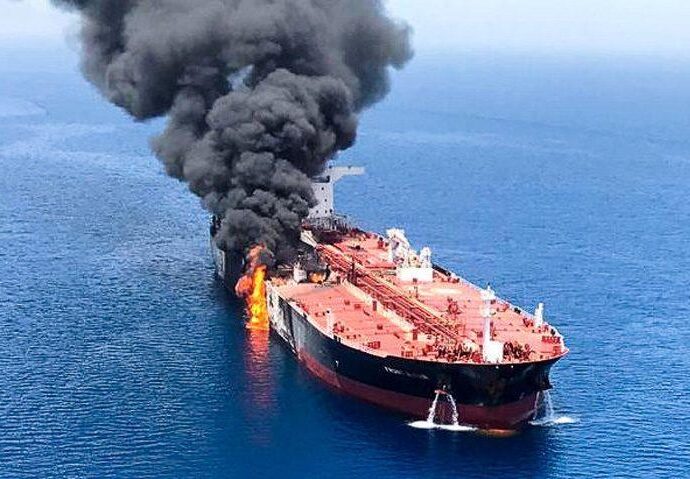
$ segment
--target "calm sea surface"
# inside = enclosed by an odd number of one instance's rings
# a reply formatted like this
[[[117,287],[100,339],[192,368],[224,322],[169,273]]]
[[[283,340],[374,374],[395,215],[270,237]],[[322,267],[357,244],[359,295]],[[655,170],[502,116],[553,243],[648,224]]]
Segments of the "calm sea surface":
[[[342,162],[367,166],[369,176],[342,181],[337,207],[371,229],[404,226],[415,245],[430,244],[437,260],[481,285],[489,281],[501,295],[529,309],[544,300],[548,319],[560,328],[573,352],[553,370],[555,408],[576,423],[528,429],[510,438],[412,429],[402,417],[332,393],[305,373],[278,342],[249,337],[242,325],[240,306],[214,281],[207,239],[207,216],[185,186],[166,177],[148,149],[147,138],[162,128],[160,122],[137,124],[99,98],[76,71],[74,55],[64,52],[0,51],[0,476],[4,478],[302,477],[459,478],[690,477],[690,64],[644,59],[571,59],[483,56],[421,57],[395,79],[392,96],[364,116],[358,145],[342,157]]]

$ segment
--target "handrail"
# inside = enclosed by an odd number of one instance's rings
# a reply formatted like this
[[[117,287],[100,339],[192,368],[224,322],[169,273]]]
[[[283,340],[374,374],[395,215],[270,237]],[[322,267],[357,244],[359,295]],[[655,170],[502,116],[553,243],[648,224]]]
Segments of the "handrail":
[[[353,258],[354,261],[354,270],[357,275],[357,285],[388,308],[409,320],[424,333],[432,333],[443,337],[453,343],[457,342],[457,334],[451,329],[439,324],[439,320],[445,319],[430,309],[427,305],[405,293],[384,279],[372,274]],[[347,258],[345,253],[330,245],[319,245],[318,250],[330,265],[344,273],[348,273],[353,265]]]

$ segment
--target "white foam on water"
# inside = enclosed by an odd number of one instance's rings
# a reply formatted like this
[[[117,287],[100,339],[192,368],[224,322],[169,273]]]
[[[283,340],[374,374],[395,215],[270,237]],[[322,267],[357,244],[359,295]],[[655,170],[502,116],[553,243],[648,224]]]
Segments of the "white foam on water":
[[[547,427],[556,425],[571,424],[578,422],[577,419],[569,416],[557,416],[555,412],[551,396],[549,391],[543,391],[541,398],[541,403],[539,409],[540,414],[534,420],[530,421],[530,426]]]
[[[578,419],[568,416],[559,416],[549,420],[538,419],[529,422],[530,425],[538,427],[547,427],[559,425],[572,424],[577,423]]]
[[[558,416],[553,422],[553,424],[571,424],[576,423],[579,421],[577,419],[569,416]]]
[[[463,425],[459,424],[451,424],[449,425],[438,425],[438,428],[443,430],[455,432],[464,432],[475,431],[477,428],[470,426]]]
[[[469,426],[459,424],[459,412],[456,402],[451,394],[437,391],[431,406],[426,420],[422,421],[416,421],[408,423],[409,426],[419,429],[424,429],[428,430],[433,429],[437,429],[455,432],[461,432],[474,431],[476,428]],[[453,411],[452,416],[452,424],[447,424],[435,423],[436,412],[441,394],[447,397]]]
[[[459,424],[438,424],[433,422],[425,421],[419,420],[421,421],[415,421],[408,423],[408,426],[418,429],[422,429],[429,430],[433,429],[449,431],[454,432],[464,432],[475,431],[477,428],[470,426],[463,425]]]
[[[423,421],[419,420],[421,421],[416,421],[408,423],[408,425],[414,428],[421,429],[434,429],[438,427],[438,425],[432,422],[427,421]]]

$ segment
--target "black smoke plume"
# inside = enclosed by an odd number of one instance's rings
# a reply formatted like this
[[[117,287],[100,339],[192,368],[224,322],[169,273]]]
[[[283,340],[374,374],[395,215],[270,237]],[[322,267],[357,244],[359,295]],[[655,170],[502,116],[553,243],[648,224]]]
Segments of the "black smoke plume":
[[[169,121],[163,133],[152,140],[152,147],[170,175],[187,183],[209,211],[223,219],[218,240],[221,247],[240,252],[257,243],[262,243],[282,258],[288,256],[299,235],[299,225],[314,202],[309,177],[322,171],[327,161],[355,142],[358,112],[383,98],[389,90],[389,67],[401,68],[411,56],[408,27],[388,18],[381,0],[52,0],[58,5],[81,12],[82,66],[85,76],[110,100],[140,121],[167,114]]]

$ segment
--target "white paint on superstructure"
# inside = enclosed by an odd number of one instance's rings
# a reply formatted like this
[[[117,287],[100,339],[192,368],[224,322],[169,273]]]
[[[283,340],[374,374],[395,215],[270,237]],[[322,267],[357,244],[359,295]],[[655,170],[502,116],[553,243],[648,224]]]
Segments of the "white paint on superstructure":
[[[399,266],[396,270],[396,276],[401,281],[410,283],[415,281],[419,282],[430,283],[433,281],[433,268],[429,267],[427,268],[412,266]]]
[[[535,310],[534,317],[534,323],[536,327],[541,327],[544,323],[544,303],[540,302]]]
[[[268,310],[270,323],[274,331],[275,331],[289,344],[291,344],[289,330],[283,310],[280,305],[280,296],[277,289],[270,282],[266,282]]]
[[[431,257],[431,249],[428,247],[423,247],[419,254],[412,248],[405,234],[404,230],[397,228],[387,229],[388,243],[388,260],[396,264],[396,275],[398,279],[403,282],[422,282],[429,283],[433,282],[433,267]]]
[[[491,333],[491,319],[492,313],[491,302],[496,299],[495,292],[488,285],[486,289],[481,291],[480,295],[483,301],[483,304],[480,311],[484,320],[482,336],[483,341],[482,348],[482,355],[484,362],[497,364],[503,361],[503,349],[504,343],[499,341],[493,341]]]
[[[317,205],[310,209],[308,218],[311,219],[332,217],[335,213],[334,196],[334,184],[342,178],[348,176],[362,175],[365,171],[363,167],[345,166],[335,167],[331,166],[324,171],[322,175],[312,178],[312,186]]]

